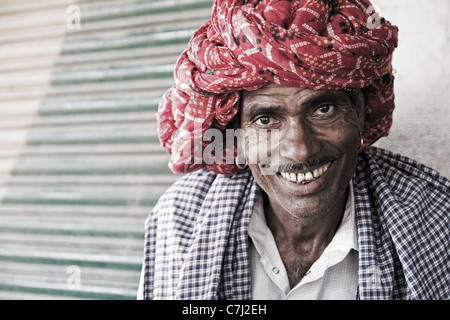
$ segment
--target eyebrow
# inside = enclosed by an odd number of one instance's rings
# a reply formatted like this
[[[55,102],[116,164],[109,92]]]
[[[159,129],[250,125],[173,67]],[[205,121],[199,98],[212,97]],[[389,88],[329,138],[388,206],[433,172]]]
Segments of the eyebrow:
[[[348,102],[352,103],[351,102],[347,94],[343,91],[337,90],[333,90],[335,91],[327,90],[329,91],[324,91],[319,94],[313,96],[313,97],[307,99],[302,103],[312,105],[321,103],[327,100],[333,100],[341,104],[344,104]]]
[[[242,108],[242,116],[249,119],[253,119],[255,116],[263,114],[274,114],[281,115],[284,113],[285,109],[281,106],[272,102],[265,101],[259,102],[250,102],[245,111]],[[309,105],[307,106],[323,103],[324,101],[331,100],[335,101],[340,104],[352,103],[348,96],[345,92],[336,90],[337,91],[324,91],[317,94],[312,97],[308,98],[301,103],[304,105]]]
[[[284,108],[278,105],[262,103],[256,103],[256,102],[250,104],[245,112],[242,113],[242,115],[249,119],[253,119],[255,116],[263,114],[278,114],[280,115],[284,113]]]

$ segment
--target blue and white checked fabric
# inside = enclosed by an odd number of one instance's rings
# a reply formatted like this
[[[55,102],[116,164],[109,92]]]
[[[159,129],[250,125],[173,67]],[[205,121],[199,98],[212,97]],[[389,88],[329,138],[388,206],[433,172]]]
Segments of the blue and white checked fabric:
[[[359,262],[357,299],[450,299],[449,239],[450,182],[437,172],[415,161],[379,148],[371,147],[359,156],[358,164],[353,180],[359,240]],[[233,176],[220,175],[204,170],[199,170],[180,179],[163,195],[146,221],[144,299],[200,299],[204,300],[225,299],[251,299],[251,279],[249,261],[248,227],[256,196],[259,188],[248,169]]]

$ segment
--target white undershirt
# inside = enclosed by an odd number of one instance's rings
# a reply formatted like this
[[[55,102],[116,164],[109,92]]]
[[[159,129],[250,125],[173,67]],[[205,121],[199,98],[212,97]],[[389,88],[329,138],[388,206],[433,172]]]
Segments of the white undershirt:
[[[273,236],[267,225],[264,213],[264,203],[262,192],[258,193],[249,228],[250,244],[250,260],[252,283],[252,298],[258,300],[355,300],[358,278],[358,238],[355,215],[352,183],[350,183],[349,193],[345,210],[341,224],[333,238],[320,257],[312,266],[300,282],[291,290],[289,284],[287,273],[278,250]]]

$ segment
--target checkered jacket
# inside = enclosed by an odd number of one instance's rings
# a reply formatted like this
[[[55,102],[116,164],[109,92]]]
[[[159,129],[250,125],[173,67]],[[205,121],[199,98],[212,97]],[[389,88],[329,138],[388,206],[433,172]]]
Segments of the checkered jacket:
[[[450,288],[449,245],[450,182],[436,171],[407,158],[373,146],[360,155],[353,180],[359,242],[359,256],[358,289],[354,299],[449,299]],[[199,170],[180,179],[161,197],[146,222],[144,299],[251,299],[251,281],[248,248],[248,229],[256,195],[259,189],[249,170],[243,171],[233,176],[219,175],[206,170]]]

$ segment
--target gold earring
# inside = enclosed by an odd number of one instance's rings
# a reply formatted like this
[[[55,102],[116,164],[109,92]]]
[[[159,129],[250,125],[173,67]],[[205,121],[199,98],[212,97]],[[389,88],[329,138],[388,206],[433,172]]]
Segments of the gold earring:
[[[238,157],[235,158],[235,163],[236,167],[240,170],[245,170],[248,166],[247,160],[246,160],[244,165],[241,165],[238,160]]]
[[[361,133],[360,134],[360,146],[358,152],[362,152],[363,150],[364,143],[364,139]]]

